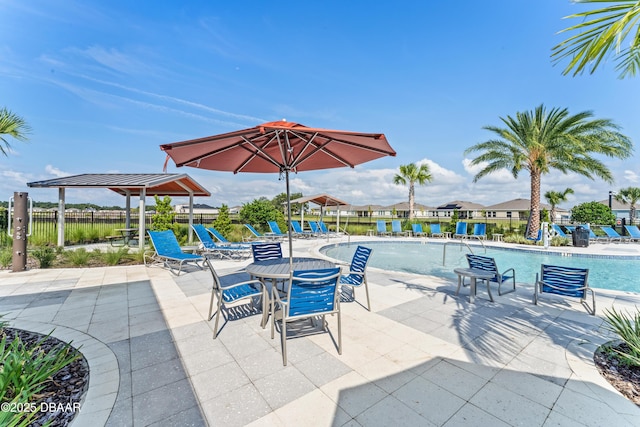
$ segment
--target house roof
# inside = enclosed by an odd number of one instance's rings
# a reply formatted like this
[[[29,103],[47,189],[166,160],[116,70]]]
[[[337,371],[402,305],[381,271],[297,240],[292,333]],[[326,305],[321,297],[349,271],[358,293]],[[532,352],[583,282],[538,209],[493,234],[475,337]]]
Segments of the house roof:
[[[483,209],[493,211],[526,211],[530,210],[530,199],[518,198],[489,206],[487,206]],[[544,203],[540,203],[540,208],[543,209],[551,210],[552,206]],[[565,208],[556,207],[556,212],[567,212]]]
[[[27,183],[27,187],[40,188],[106,188],[124,196],[128,195],[139,196],[144,189],[147,196],[190,196],[188,195],[208,197],[212,194],[186,174],[171,174],[163,173],[161,174],[84,174]]]
[[[408,211],[409,209],[409,203],[407,202],[398,202],[400,203],[393,204],[385,207],[385,208],[390,210],[394,208],[399,211]],[[414,203],[414,210],[422,210],[426,211],[430,210],[434,210],[436,208],[431,207],[418,203]]]
[[[457,200],[438,206],[437,209],[440,210],[456,210],[471,211],[484,209],[484,206],[480,204],[466,201],[457,201]]]
[[[612,198],[611,205],[611,209],[614,210],[624,210],[629,211],[630,207],[630,205],[628,204],[624,204],[614,198]],[[610,200],[607,199],[599,201],[599,203],[603,204],[608,207],[609,205],[609,201]]]

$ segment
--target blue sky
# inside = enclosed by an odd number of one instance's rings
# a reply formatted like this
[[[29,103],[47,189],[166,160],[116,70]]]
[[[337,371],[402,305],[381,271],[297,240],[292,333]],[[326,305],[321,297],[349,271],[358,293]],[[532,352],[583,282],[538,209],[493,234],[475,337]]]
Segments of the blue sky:
[[[27,120],[33,131],[27,144],[11,140],[13,151],[0,159],[0,200],[6,200],[16,191],[27,191],[35,201],[56,201],[57,191],[26,187],[28,182],[84,173],[161,173],[165,158],[158,145],[236,130],[283,118],[309,126],[386,134],[398,157],[381,159],[350,169],[302,172],[292,177],[292,191],[309,195],[326,192],[353,204],[390,204],[407,200],[408,190],[391,182],[400,165],[425,161],[432,168],[433,183],[416,188],[416,201],[433,207],[452,200],[468,200],[488,205],[519,197],[529,198],[529,176],[525,173],[516,181],[505,171],[472,183],[474,173],[463,153],[467,147],[493,137],[482,126],[501,125],[500,118],[539,106],[568,108],[571,114],[590,109],[595,117],[613,119],[634,142],[640,140],[640,78],[619,80],[611,60],[592,75],[562,76],[562,64],[552,66],[551,48],[566,37],[556,32],[576,22],[561,19],[584,8],[567,0],[505,0],[442,2],[409,1],[395,2],[348,1],[298,2],[277,1],[233,2],[207,1],[173,2],[0,0],[0,103]],[[212,198],[197,198],[197,203],[239,205],[261,196],[272,197],[286,189],[276,175],[223,173],[176,167],[170,160],[168,172],[188,173],[213,193]],[[615,185],[557,172],[542,177],[542,190],[572,188],[575,192],[565,207],[586,201],[607,199],[608,191],[640,184],[638,153],[628,160],[606,160],[616,179]],[[105,190],[67,190],[67,203],[88,202],[124,206],[124,198]]]

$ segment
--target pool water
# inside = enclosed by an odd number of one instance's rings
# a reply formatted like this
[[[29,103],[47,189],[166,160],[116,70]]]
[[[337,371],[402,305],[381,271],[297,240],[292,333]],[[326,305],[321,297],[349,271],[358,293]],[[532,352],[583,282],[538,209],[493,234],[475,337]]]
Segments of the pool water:
[[[589,285],[594,288],[624,291],[640,292],[640,257],[628,256],[585,256],[553,252],[531,251],[506,248],[487,247],[486,251],[481,245],[471,245],[472,253],[494,258],[501,272],[509,268],[514,268],[516,273],[516,282],[533,284],[542,264],[551,264],[572,267],[589,268]],[[443,263],[444,244],[437,242],[359,242],[350,244],[344,243],[325,246],[320,250],[324,255],[349,263],[358,244],[373,248],[369,266],[381,269],[436,276],[455,279],[454,268],[468,266],[465,254],[470,252],[466,245],[450,244],[446,246],[446,258]]]

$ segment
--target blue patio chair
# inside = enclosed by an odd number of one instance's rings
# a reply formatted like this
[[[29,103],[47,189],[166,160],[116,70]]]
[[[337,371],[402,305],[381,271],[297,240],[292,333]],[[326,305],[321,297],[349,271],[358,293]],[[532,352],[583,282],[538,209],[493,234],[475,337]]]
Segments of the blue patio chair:
[[[589,241],[592,243],[600,243],[604,242],[605,243],[609,243],[610,239],[606,236],[599,236],[594,233],[593,229],[589,228],[591,227],[583,226],[589,230]]]
[[[251,224],[244,224],[244,225],[250,232],[252,236],[248,239],[253,241],[257,240],[259,241],[270,240],[274,240],[278,238],[270,233],[263,234],[259,233]]]
[[[145,266],[153,264],[161,264],[169,269],[174,274],[179,275],[184,264],[193,263],[200,268],[203,268],[197,263],[205,261],[203,255],[183,252],[172,229],[164,231],[148,231],[148,233],[154,248],[154,251],[151,255],[148,251],[143,254],[143,259]],[[177,274],[174,270],[173,264],[178,264]]]
[[[540,274],[536,273],[536,281],[534,287],[534,304],[538,305],[538,301],[541,294],[546,293],[579,298],[582,304],[590,314],[595,315],[596,309],[595,292],[588,284],[588,277],[589,269],[585,268],[577,268],[542,264]],[[592,304],[590,308],[587,302],[587,293],[590,292],[592,297]]]
[[[377,220],[377,235],[380,236],[388,236],[391,234],[387,229],[386,221],[382,220]]]
[[[428,234],[427,233],[423,231],[423,229],[422,224],[418,223],[415,223],[411,224],[412,228],[412,232],[413,236],[419,237],[421,236],[425,236]]]
[[[309,237],[313,237],[314,233],[310,232],[312,231],[307,231],[303,230],[301,226],[299,221],[292,220],[291,223],[292,228],[295,236],[297,237],[301,237],[305,238]]]
[[[337,237],[338,235],[338,233],[336,232],[330,231],[327,226],[323,221],[318,221],[318,225],[320,228],[321,232],[325,235],[329,237]]]
[[[206,227],[207,231],[222,245],[236,247],[241,247],[250,248],[250,244],[241,242],[232,242],[227,239],[216,229],[212,227]]]
[[[275,221],[268,221],[268,225],[271,231],[272,235],[282,239],[288,237],[288,235],[287,234],[282,232],[277,222]]]
[[[200,241],[201,250],[214,256],[236,260],[241,260],[250,256],[250,246],[226,245],[219,245],[213,240],[207,228],[200,224],[193,224],[192,227]]]
[[[614,241],[623,242],[627,242],[627,243],[631,240],[625,236],[621,236],[616,230],[609,226],[601,226],[600,228],[606,235],[608,240],[608,244]]]
[[[408,232],[409,231],[405,231],[402,229],[402,225],[400,220],[392,220],[391,224],[392,226],[392,232],[391,230],[392,235],[397,236],[404,235],[402,236],[407,236]]]
[[[485,240],[486,238],[486,224],[484,223],[475,223],[474,226],[473,234],[469,235],[468,237],[472,238],[476,238],[479,240]]]
[[[568,238],[567,234],[563,231],[561,227],[554,223],[552,223],[551,226],[552,230],[554,231],[556,235],[564,238]]]
[[[468,263],[470,269],[479,270],[495,274],[491,279],[485,280],[487,286],[487,290],[492,302],[493,300],[490,288],[490,282],[498,284],[498,294],[501,295],[513,292],[516,290],[515,276],[515,270],[510,268],[501,273],[499,271],[495,259],[490,257],[476,255],[470,254],[466,255]],[[509,290],[503,291],[501,287],[503,283],[511,281]],[[466,277],[462,277],[462,281],[459,280],[456,295],[458,294],[461,286],[465,286],[464,281]]]
[[[209,322],[215,314],[215,321],[213,334],[213,338],[216,339],[218,335],[218,328],[220,313],[224,310],[228,310],[229,306],[236,306],[241,302],[248,303],[253,307],[257,299],[261,299],[262,311],[262,319],[261,324],[264,330],[266,326],[267,305],[268,299],[265,286],[260,280],[253,280],[245,281],[228,285],[223,285],[221,280],[214,268],[209,258],[205,257],[205,263],[211,271],[213,278],[213,283],[208,318]],[[216,311],[213,313],[214,302],[217,298]],[[245,316],[247,311],[241,311]],[[228,321],[228,315],[224,322]]]
[[[445,234],[441,231],[441,227],[439,223],[432,223],[434,224],[430,224],[430,233],[431,237],[444,237]]]
[[[283,365],[287,366],[287,351],[286,347],[287,335],[287,325],[291,322],[309,318],[313,324],[314,318],[321,317],[319,324],[322,331],[330,333],[325,318],[326,314],[337,315],[338,333],[337,345],[338,353],[342,354],[340,301],[338,283],[340,276],[340,268],[326,269],[294,271],[287,287],[287,292],[281,295],[276,291],[272,291],[271,321],[271,338],[274,339],[275,324],[279,322],[283,361]],[[315,327],[308,331],[311,333],[317,333],[319,329]]]
[[[309,227],[310,225],[311,230],[314,235],[318,236],[322,234],[320,227],[316,221],[308,221]]]
[[[640,229],[635,225],[626,225],[624,226],[629,236],[629,240],[639,242],[640,240]]]
[[[270,260],[283,258],[281,243],[279,242],[269,242],[267,243],[263,243],[253,244],[251,247],[254,262]]]
[[[456,230],[453,237],[455,238],[459,238],[464,239],[468,237],[467,230],[467,223],[461,221],[456,223]]]
[[[353,292],[353,299],[355,302],[355,289],[364,285],[367,302],[367,310],[371,312],[368,284],[366,274],[366,267],[373,249],[358,245],[354,254],[351,263],[347,272],[343,272],[343,274],[340,278],[340,285],[344,287],[345,286],[351,287]]]

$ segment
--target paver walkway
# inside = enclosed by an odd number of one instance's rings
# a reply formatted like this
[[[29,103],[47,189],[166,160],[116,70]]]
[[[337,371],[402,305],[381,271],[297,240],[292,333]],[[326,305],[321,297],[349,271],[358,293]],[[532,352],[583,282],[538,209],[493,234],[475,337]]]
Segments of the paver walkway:
[[[214,341],[210,322],[206,322],[211,278],[209,272],[191,269],[177,277],[160,268],[135,266],[85,269],[32,270],[19,273],[0,272],[0,314],[14,326],[47,333],[55,327],[54,335],[81,345],[91,369],[90,389],[74,426],[179,425],[283,425],[381,426],[386,425],[453,426],[460,425],[515,426],[640,425],[640,409],[621,396],[597,372],[592,361],[593,350],[610,338],[600,317],[589,316],[580,305],[561,299],[546,299],[539,307],[531,304],[532,286],[519,283],[517,292],[488,301],[480,288],[474,305],[463,291],[456,297],[454,281],[431,277],[370,270],[372,313],[355,302],[343,303],[343,355],[338,355],[330,334],[321,334],[288,341],[288,367],[282,366],[280,342],[259,326],[260,316],[237,310]],[[633,309],[640,304],[639,294],[599,291],[598,310],[611,306]],[[245,277],[242,262],[215,261],[216,268],[228,281]],[[314,241],[296,242],[296,253],[317,255]],[[329,319],[330,330],[337,331],[334,317]]]

